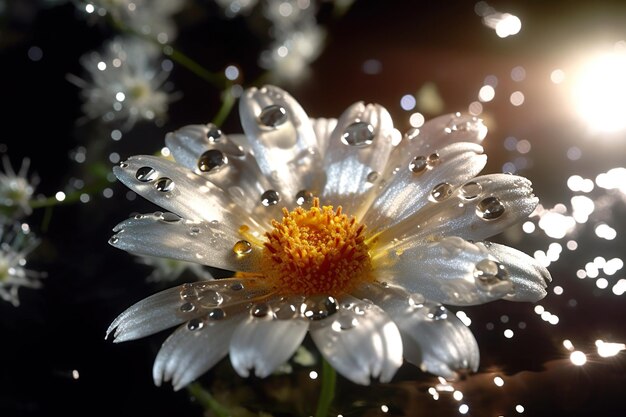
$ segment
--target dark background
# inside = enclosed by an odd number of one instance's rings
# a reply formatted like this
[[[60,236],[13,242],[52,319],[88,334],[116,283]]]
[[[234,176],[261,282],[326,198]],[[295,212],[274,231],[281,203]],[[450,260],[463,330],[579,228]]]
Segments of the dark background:
[[[589,178],[625,163],[626,136],[620,133],[600,137],[589,134],[579,119],[570,111],[566,96],[549,78],[551,70],[563,67],[594,45],[609,45],[626,38],[626,2],[502,1],[489,3],[498,10],[519,16],[524,26],[517,36],[501,39],[481,23],[471,2],[357,0],[345,15],[334,19],[325,4],[318,19],[328,28],[328,42],[309,79],[294,85],[284,85],[312,117],[336,117],[350,104],[360,99],[385,105],[401,130],[407,129],[409,113],[399,107],[400,96],[414,92],[426,82],[435,82],[445,103],[445,112],[465,111],[488,74],[498,76],[497,98],[483,106],[489,132],[484,144],[490,159],[485,172],[501,172],[503,164],[520,156],[502,145],[508,135],[528,140],[532,145],[525,168],[518,172],[531,179],[544,207],[568,203],[574,193],[565,184],[573,173]],[[0,416],[78,415],[161,416],[200,416],[203,412],[185,390],[174,393],[169,385],[154,388],[150,372],[158,346],[169,332],[119,346],[103,339],[107,326],[124,308],[161,288],[144,280],[151,270],[107,244],[113,226],[133,212],[155,211],[154,207],[140,199],[127,201],[124,187],[112,181],[113,198],[105,198],[97,191],[88,203],[61,204],[50,210],[38,209],[26,219],[43,243],[30,258],[29,267],[49,273],[41,290],[21,290],[21,307],[0,302]],[[609,222],[619,235],[611,242],[597,238],[590,221],[562,240],[549,238],[539,228],[532,234],[519,233],[520,228],[493,239],[532,253],[553,243],[576,239],[580,249],[565,252],[549,267],[554,280],[542,305],[561,319],[557,325],[549,325],[533,312],[534,305],[503,302],[463,309],[472,319],[471,327],[482,351],[480,372],[453,385],[465,395],[460,403],[444,391],[436,402],[425,390],[437,384],[437,379],[405,364],[391,384],[358,387],[340,378],[334,410],[346,416],[383,414],[379,405],[389,405],[389,415],[458,415],[459,403],[469,404],[471,416],[519,415],[514,406],[523,404],[525,416],[615,416],[625,414],[626,354],[601,359],[595,352],[594,340],[626,343],[624,297],[597,288],[592,280],[578,280],[575,272],[598,255],[607,259],[624,256],[624,195],[596,189],[589,197],[611,201],[596,220]],[[48,196],[72,186],[76,178],[97,183],[98,170],[109,170],[108,152],[117,152],[122,156],[153,152],[162,146],[165,133],[189,123],[208,123],[219,107],[219,91],[176,64],[170,79],[182,98],[172,104],[165,125],[139,124],[119,142],[104,141],[95,124],[76,125],[81,115],[79,90],[65,79],[67,74],[83,74],[78,57],[97,48],[115,33],[109,27],[86,23],[71,2],[48,7],[26,1],[20,3],[27,13],[4,15],[0,43],[0,95],[3,105],[0,141],[15,167],[26,156],[40,179],[36,193]],[[245,19],[225,20],[211,2],[196,1],[177,17],[180,33],[174,45],[213,72],[235,62],[241,67],[245,87],[262,73],[255,63],[264,42],[248,29]],[[271,393],[281,382],[298,382],[312,405],[320,382],[305,378],[310,369],[296,369],[294,376],[263,380],[236,378],[227,360],[199,380],[214,387],[222,376],[235,386],[246,386],[257,393],[252,396],[274,404]],[[566,338],[589,356],[586,366],[573,366],[562,343]],[[364,74],[361,68],[366,59],[379,59],[383,70],[377,75]],[[508,95],[514,90],[524,91],[526,102],[518,108],[508,104]],[[240,133],[236,108],[223,126],[226,132]],[[509,75],[512,68],[522,65],[526,71],[526,80],[514,83]],[[572,145],[582,149],[582,159],[569,161],[565,154]],[[44,58],[35,62],[27,57],[31,46],[42,48]],[[87,161],[80,165],[71,157],[81,146],[87,150]],[[504,388],[494,386],[493,375],[504,377]],[[516,334],[507,340],[501,332],[510,327]],[[625,276],[622,269],[608,280],[612,283]],[[563,296],[552,293],[555,284],[564,288]]]

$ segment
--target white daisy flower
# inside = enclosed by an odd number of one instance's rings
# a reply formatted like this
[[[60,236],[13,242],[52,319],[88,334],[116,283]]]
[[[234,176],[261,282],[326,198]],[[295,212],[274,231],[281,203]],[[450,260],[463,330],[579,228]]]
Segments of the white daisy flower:
[[[27,158],[23,159],[21,166],[17,173],[14,170],[7,155],[3,155],[2,162],[4,172],[0,172],[0,218],[5,217],[15,219],[19,218],[25,215],[29,215],[32,211],[30,204],[38,180],[35,176],[29,179],[27,175],[31,160]]]
[[[160,51],[155,45],[137,38],[116,38],[105,45],[103,52],[92,52],[82,57],[81,62],[89,76],[88,81],[72,75],[67,76],[70,81],[81,88],[84,101],[83,109],[88,119],[100,119],[106,122],[120,123],[125,131],[141,120],[163,120],[166,116],[170,97],[163,88],[170,71],[163,68],[160,61]]]
[[[18,295],[19,287],[41,288],[41,280],[46,274],[30,270],[26,268],[28,254],[34,250],[39,243],[39,240],[33,237],[28,231],[27,225],[16,224],[12,226],[4,225],[0,226],[0,298],[11,303],[15,306],[19,306],[20,302]]]
[[[181,324],[163,344],[155,360],[153,374],[156,385],[168,380],[179,390],[205,372],[228,354],[237,374],[264,377],[289,360],[308,332],[322,355],[339,373],[358,384],[368,384],[372,378],[389,382],[405,359],[426,371],[451,379],[460,370],[477,370],[480,352],[471,331],[441,304],[468,306],[496,300],[535,301],[545,296],[549,272],[529,256],[511,248],[482,240],[527,217],[538,203],[526,178],[504,174],[477,176],[487,162],[481,144],[487,128],[477,118],[454,114],[439,117],[402,137],[393,126],[390,114],[381,105],[356,102],[337,119],[310,119],[300,105],[286,92],[274,86],[246,90],[239,104],[244,135],[227,136],[212,125],[187,126],[166,136],[166,142],[177,162],[152,156],[132,156],[113,170],[127,187],[177,216],[146,215],[129,219],[116,226],[110,244],[136,254],[169,257],[236,271],[232,278],[186,284],[160,292],[130,307],[113,321],[106,334],[114,332],[115,342],[137,339]]]

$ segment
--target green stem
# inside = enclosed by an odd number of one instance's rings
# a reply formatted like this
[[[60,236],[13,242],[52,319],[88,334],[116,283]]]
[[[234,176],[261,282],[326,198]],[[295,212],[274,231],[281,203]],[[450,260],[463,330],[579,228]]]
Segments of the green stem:
[[[327,417],[329,414],[330,407],[334,398],[337,375],[335,369],[322,357],[322,383],[320,395],[318,400],[317,407],[315,414],[315,417]]]
[[[222,125],[230,113],[233,107],[235,102],[235,98],[232,93],[229,84],[223,92],[222,97],[222,101],[221,106],[214,118],[213,117],[212,123],[218,126]]]
[[[223,88],[226,82],[224,77],[219,73],[215,73],[207,70],[187,55],[169,45],[164,46],[160,44],[165,54],[171,58],[171,59],[199,77],[219,88]],[[154,39],[151,40],[155,42]]]
[[[197,399],[198,402],[202,405],[204,409],[210,410],[219,417],[230,417],[231,415],[228,409],[220,404],[213,396],[198,383],[193,383],[188,385],[187,389],[190,394]]]

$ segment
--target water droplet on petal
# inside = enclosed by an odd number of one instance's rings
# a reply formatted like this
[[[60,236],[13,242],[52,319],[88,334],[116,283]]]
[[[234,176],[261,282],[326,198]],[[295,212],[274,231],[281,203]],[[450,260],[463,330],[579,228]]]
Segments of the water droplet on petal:
[[[441,183],[436,185],[431,192],[431,196],[434,201],[440,202],[448,198],[452,194],[453,188],[449,183]]]
[[[180,311],[184,313],[193,312],[191,311],[195,310],[195,306],[194,304],[189,302],[184,302],[180,307]]]
[[[282,106],[278,105],[269,105],[262,110],[258,117],[260,123],[268,127],[275,128],[285,123],[288,119],[287,111]]]
[[[178,222],[182,220],[182,218],[175,214],[170,212],[163,212],[160,217],[160,221],[167,223],[174,223]]]
[[[427,158],[426,161],[429,167],[431,167],[431,168],[439,164],[441,161],[439,154],[435,152],[435,153],[430,154]]]
[[[415,173],[420,173],[424,172],[427,167],[427,161],[425,157],[423,156],[417,156],[410,162],[409,167],[410,170]]]
[[[448,310],[443,306],[442,305],[432,304],[433,305],[428,305],[428,310],[427,317],[434,320],[443,320],[447,319],[448,314]]]
[[[221,130],[215,125],[213,124],[208,124],[207,126],[208,130],[206,135],[210,142],[219,142],[221,138],[222,134]]]
[[[202,172],[208,172],[215,171],[227,163],[228,159],[224,153],[216,149],[212,149],[203,153],[200,157],[198,161],[198,169]]]
[[[379,177],[379,173],[375,171],[373,171],[368,174],[366,179],[367,179],[368,182],[373,183],[377,181]]]
[[[175,185],[174,181],[169,178],[165,177],[161,177],[163,178],[159,178],[155,184],[155,187],[158,191],[163,192],[168,192],[173,190],[175,186]]]
[[[335,298],[331,296],[319,295],[315,295],[307,298],[301,306],[301,312],[303,315],[311,320],[320,320],[336,313],[338,309],[338,304]]]
[[[142,182],[149,182],[154,181],[157,177],[157,172],[151,167],[143,166],[145,167],[142,167],[137,170],[135,175],[137,180],[141,181]]]
[[[305,190],[300,190],[296,195],[296,203],[300,206],[312,203],[314,196],[312,192]]]
[[[481,284],[487,286],[492,286],[508,279],[508,272],[503,264],[493,260],[487,259],[483,259],[476,264],[473,274],[475,279]]]
[[[216,306],[220,305],[223,301],[223,296],[218,292],[212,289],[203,289],[197,292],[197,300],[204,306]]]
[[[479,183],[471,181],[465,184],[461,187],[460,192],[461,196],[465,199],[470,200],[475,198],[479,196],[482,191],[482,187]]]
[[[191,226],[189,230],[189,235],[192,236],[197,236],[200,232],[201,231],[199,227],[195,226]]]
[[[109,243],[114,245],[115,244],[119,241],[119,238],[115,236],[114,236],[109,239]]]
[[[196,300],[197,298],[197,294],[196,290],[193,286],[193,285],[187,283],[182,285],[182,287],[179,294],[182,300]]]
[[[208,313],[208,318],[214,320],[220,320],[227,316],[224,310],[220,308],[212,308]]]
[[[267,190],[262,194],[261,198],[261,202],[264,206],[268,207],[274,205],[276,205],[280,200],[280,196],[278,192],[274,190]]]
[[[236,242],[233,247],[233,251],[236,255],[241,256],[251,253],[252,249],[252,247],[251,243],[245,240],[241,240],[237,242]]]
[[[191,331],[195,331],[201,329],[203,326],[204,328],[204,321],[203,323],[202,319],[196,319],[198,318],[190,320],[187,324],[187,329]]]
[[[270,306],[266,303],[260,303],[252,306],[250,310],[250,313],[253,317],[260,318],[268,317],[272,312],[272,310]]]
[[[123,168],[127,168],[129,166],[128,163],[124,162],[120,162],[119,165],[119,167]]]
[[[274,308],[274,313],[276,317],[281,320],[286,320],[294,318],[298,313],[296,306],[289,302],[283,302],[279,304]]]
[[[235,291],[239,291],[243,289],[244,287],[244,285],[242,283],[238,282],[237,283],[233,283],[230,287],[231,290]]]
[[[331,326],[333,330],[338,331],[344,331],[352,329],[358,325],[357,319],[349,315],[342,315],[333,322]]]
[[[491,220],[499,218],[505,212],[505,208],[498,198],[491,196],[493,197],[488,197],[482,200],[477,204],[476,209],[477,215],[483,219],[487,220]]]
[[[341,138],[342,142],[347,145],[358,147],[362,147],[370,145],[373,141],[375,136],[373,126],[367,123],[363,122],[355,122],[348,126],[345,131]]]

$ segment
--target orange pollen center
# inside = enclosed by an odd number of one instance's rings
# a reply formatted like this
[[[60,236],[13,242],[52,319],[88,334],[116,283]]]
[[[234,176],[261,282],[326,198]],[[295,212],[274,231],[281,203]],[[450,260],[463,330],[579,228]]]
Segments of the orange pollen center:
[[[355,218],[343,215],[341,205],[334,211],[332,206],[320,207],[317,197],[313,202],[313,206],[308,210],[299,207],[290,212],[284,208],[282,221],[272,220],[274,229],[266,234],[267,240],[264,244],[261,266],[264,277],[281,293],[305,295],[322,294],[337,296],[349,292],[360,283],[373,280],[371,276],[371,261],[364,235],[365,226],[357,223]]]

